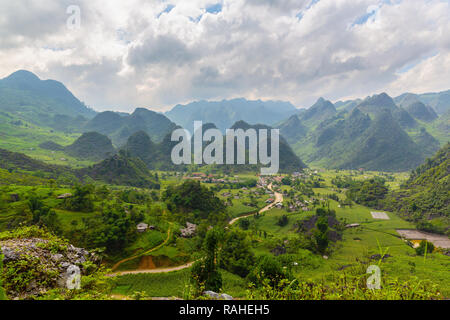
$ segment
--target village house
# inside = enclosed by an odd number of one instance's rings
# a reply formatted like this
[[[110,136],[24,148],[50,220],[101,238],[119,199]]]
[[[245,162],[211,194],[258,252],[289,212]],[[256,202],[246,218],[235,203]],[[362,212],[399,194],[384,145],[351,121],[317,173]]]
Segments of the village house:
[[[70,193],[64,193],[66,194],[62,194],[58,196],[57,195],[57,199],[64,199],[71,198],[72,196],[72,194]]]
[[[149,228],[148,224],[144,223],[139,223],[137,226],[137,230],[139,233],[143,233],[143,232],[147,231],[148,227]]]
[[[188,227],[180,229],[181,235],[182,237],[187,238],[192,237],[195,233],[197,229],[197,225],[187,222],[186,225]]]

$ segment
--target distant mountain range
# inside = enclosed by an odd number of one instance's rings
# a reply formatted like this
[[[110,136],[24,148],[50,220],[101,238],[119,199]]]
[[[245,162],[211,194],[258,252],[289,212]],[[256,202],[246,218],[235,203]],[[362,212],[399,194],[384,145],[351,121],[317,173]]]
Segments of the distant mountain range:
[[[96,131],[110,137],[115,145],[119,147],[124,145],[130,136],[137,132],[142,131],[146,132],[155,142],[161,142],[166,135],[174,130],[176,125],[163,115],[147,109],[142,108],[138,108],[130,115],[122,115],[110,111],[99,113],[82,128],[83,131]]]
[[[331,168],[346,169],[356,169],[398,171],[409,170],[417,166],[439,149],[440,143],[430,132],[435,133],[443,143],[449,137],[448,126],[439,122],[445,115],[439,118],[434,109],[420,101],[417,96],[407,94],[397,98],[398,103],[385,93],[363,99],[333,103],[321,98],[310,108],[299,114],[291,117],[277,125],[281,133],[293,147],[297,154],[309,164]],[[450,109],[450,103],[446,108]]]
[[[206,126],[216,127],[222,131],[232,127],[255,128],[279,128],[283,137],[280,148],[282,166],[284,170],[294,170],[307,164],[331,168],[399,171],[412,169],[450,140],[450,91],[417,95],[406,93],[394,99],[384,93],[370,97],[333,103],[321,97],[310,109],[297,109],[289,102],[236,99],[213,102],[201,101],[185,105],[178,105],[164,115],[144,108],[138,108],[131,114],[108,111],[97,113],[80,101],[61,83],[53,80],[41,80],[31,72],[21,70],[14,73],[0,81],[0,126],[7,129],[1,135],[5,146],[16,143],[24,130],[31,135],[37,130],[49,132],[47,128],[63,133],[80,134],[79,139],[68,146],[62,146],[50,140],[35,146],[45,150],[62,151],[73,157],[98,161],[109,158],[119,150],[126,150],[131,157],[139,157],[147,167],[153,169],[170,168],[170,152],[174,143],[170,141],[170,134],[178,126],[186,128],[193,134],[193,121],[200,120]],[[24,127],[20,134],[9,135],[14,126]]]
[[[417,94],[407,93],[401,95],[394,100],[400,105],[404,104],[405,100],[413,101],[415,102],[419,101],[428,106],[432,108],[438,115],[442,115],[446,113],[450,110],[450,90],[436,93]],[[411,104],[411,102],[408,103]]]
[[[146,164],[149,169],[168,170],[179,170],[185,166],[176,166],[172,164],[171,157],[172,148],[179,142],[172,142],[169,133],[161,143],[157,144],[152,141],[146,132],[140,131],[131,136],[123,149],[129,156],[140,159]],[[280,172],[290,172],[299,171],[307,166],[296,156],[287,142],[282,137],[279,144],[280,160]],[[256,129],[271,129],[271,127],[264,125],[250,125],[243,121],[237,121],[230,129],[240,129],[247,130],[251,128]],[[251,169],[256,170],[261,166],[241,165],[234,165],[236,170],[240,170]],[[214,124],[205,124],[202,129],[216,128]],[[224,156],[226,148],[226,142],[224,138]],[[248,154],[248,142],[245,149]],[[237,152],[235,152],[235,164],[236,162]],[[267,143],[270,147],[270,138]],[[224,157],[224,163],[226,162]],[[246,162],[248,163],[248,158]]]
[[[193,125],[194,121],[201,121],[204,123],[214,123],[218,129],[224,131],[230,128],[235,123],[241,120],[253,125],[259,124],[272,125],[294,114],[299,111],[291,103],[278,101],[251,101],[244,99],[235,99],[233,100],[226,100],[214,102],[206,101],[200,101],[191,103],[187,105],[178,105],[165,114],[171,120],[182,127],[188,129],[191,133],[193,130]]]

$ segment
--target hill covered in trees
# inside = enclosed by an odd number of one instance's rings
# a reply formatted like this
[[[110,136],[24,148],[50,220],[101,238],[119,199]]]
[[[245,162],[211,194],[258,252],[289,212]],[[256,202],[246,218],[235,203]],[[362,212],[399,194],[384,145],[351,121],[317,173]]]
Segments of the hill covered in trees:
[[[110,139],[106,136],[95,132],[89,132],[85,133],[72,144],[64,148],[65,153],[71,156],[81,159],[86,159],[90,160],[97,161],[104,159],[109,156],[115,153],[115,150]]]
[[[0,149],[0,168],[12,172],[16,171],[30,173],[36,176],[41,177],[55,179],[62,178],[71,183],[81,182],[85,182],[88,177],[93,180],[118,185],[139,187],[153,189],[159,189],[159,184],[156,177],[151,174],[145,164],[141,159],[131,157],[126,151],[122,151],[94,165],[84,168],[78,169],[57,165],[51,165],[41,161],[33,159],[23,154]]]
[[[38,160],[36,160],[23,154],[9,151],[8,150],[0,149],[0,168],[10,171],[20,170],[24,171],[33,172],[40,171],[48,174],[52,177],[66,171],[71,171],[71,168],[55,165],[50,165]]]
[[[125,151],[120,151],[119,153],[96,164],[87,168],[81,169],[76,172],[81,178],[86,175],[95,180],[103,181],[109,184],[118,185],[130,186],[153,189],[159,189],[159,184],[154,176],[150,174],[149,170],[145,164],[141,159],[132,157]]]
[[[28,71],[23,70],[19,70],[7,77],[0,80],[0,111],[8,112],[18,119],[28,121],[37,125],[42,125],[54,127],[59,127],[64,124],[64,128],[69,126],[70,122],[78,122],[82,123],[91,117],[95,116],[96,112],[89,108],[82,102],[77,99],[63,84],[54,80],[41,80],[34,74]]]
[[[450,199],[449,195],[450,185],[450,142],[433,157],[426,160],[426,162],[413,171],[408,181],[403,185],[399,191],[392,192],[383,202],[383,206],[387,209],[398,212],[405,217],[417,223],[419,228],[428,231],[444,233],[450,234]]]
[[[147,109],[142,108],[138,108],[130,115],[120,115],[122,114],[107,111],[107,112],[100,113],[87,123],[84,129],[86,131],[96,131],[110,137],[116,146],[121,147],[126,143],[128,138],[137,132],[142,131],[149,135],[154,142],[161,142],[167,134],[175,129],[176,125],[163,115]]]
[[[277,125],[281,133],[293,147],[297,155],[307,163],[328,168],[345,169],[354,169],[363,168],[367,170],[384,171],[401,171],[413,169],[438,150],[440,146],[439,142],[428,130],[434,133],[443,131],[434,127],[434,123],[440,120],[432,108],[413,98],[399,100],[404,107],[399,107],[391,97],[383,93],[363,99],[336,103],[337,109],[332,103],[321,98],[309,109]]]

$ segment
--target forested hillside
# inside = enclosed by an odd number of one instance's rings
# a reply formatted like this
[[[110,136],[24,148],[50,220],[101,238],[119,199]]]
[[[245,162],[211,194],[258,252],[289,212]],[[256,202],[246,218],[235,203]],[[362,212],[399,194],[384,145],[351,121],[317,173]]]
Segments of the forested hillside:
[[[415,95],[407,95],[397,99],[399,107],[389,95],[383,93],[362,99],[353,100],[336,103],[336,108],[332,103],[321,98],[309,109],[282,122],[277,125],[282,134],[293,147],[297,155],[310,165],[340,169],[358,169],[392,171],[401,171],[410,170],[423,162],[426,157],[431,156],[439,149],[440,143],[448,134],[444,116],[438,117],[431,107],[424,105]]]
[[[392,192],[386,199],[383,204],[386,209],[399,212],[408,219],[416,222],[421,229],[437,232],[450,234],[450,144],[447,144],[433,157],[427,160],[424,164],[413,170],[410,178],[402,187],[399,191]]]
[[[83,121],[94,116],[96,112],[89,108],[75,97],[62,83],[52,80],[41,80],[35,75],[28,71],[20,70],[1,80],[0,81],[0,111],[2,111],[10,113],[19,119],[26,120],[38,125],[52,126],[61,128],[62,123],[78,122],[83,123]]]

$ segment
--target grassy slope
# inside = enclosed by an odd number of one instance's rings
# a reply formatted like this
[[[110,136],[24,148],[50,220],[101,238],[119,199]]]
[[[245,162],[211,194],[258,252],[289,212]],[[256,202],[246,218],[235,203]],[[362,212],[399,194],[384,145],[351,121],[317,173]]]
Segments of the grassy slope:
[[[0,113],[0,148],[15,152],[24,153],[31,157],[45,162],[51,164],[68,165],[74,167],[82,167],[93,164],[93,161],[81,161],[65,154],[61,151],[57,151],[53,152],[39,148],[40,144],[47,141],[51,141],[64,146],[69,145],[75,141],[81,134],[68,134],[56,131],[50,128],[36,126],[28,122],[22,121],[22,125],[15,125],[11,123],[11,119],[5,116],[5,113]],[[68,160],[63,162],[61,158]]]
[[[319,280],[325,278],[327,273],[336,272],[340,267],[356,264],[356,258],[361,258],[380,253],[380,249],[393,256],[381,264],[382,272],[401,279],[405,279],[412,276],[421,279],[429,279],[440,285],[441,289],[446,296],[450,296],[450,279],[447,274],[450,267],[450,258],[441,254],[437,253],[428,256],[426,260],[415,255],[415,251],[399,238],[395,230],[404,228],[411,229],[415,228],[413,224],[405,221],[392,213],[388,213],[391,219],[387,221],[374,220],[370,214],[372,210],[363,206],[355,205],[351,208],[338,208],[338,203],[330,200],[330,207],[336,210],[338,219],[343,218],[349,223],[359,223],[363,227],[356,229],[349,229],[344,231],[343,240],[337,243],[336,249],[328,260],[322,259],[319,266],[315,265],[309,269],[303,267],[293,271],[299,278]],[[311,213],[288,213],[283,210],[271,210],[257,222],[259,230],[265,230],[270,236],[278,238],[295,238],[295,233],[294,223],[311,215]],[[288,215],[290,221],[288,225],[284,227],[276,226],[276,218],[284,214]],[[257,254],[268,253],[270,248],[264,241],[254,249]],[[334,193],[329,187],[322,189],[314,189],[315,193],[329,194]],[[344,197],[342,193],[338,196]]]
[[[135,291],[144,291],[148,297],[184,297],[188,294],[189,290],[190,269],[185,269],[183,270],[174,272],[158,274],[136,274],[121,276],[117,278],[117,285],[113,292],[114,294],[118,294],[126,296],[131,296]],[[224,282],[223,292],[227,293],[234,297],[245,297],[245,283],[243,279],[226,271],[222,270],[223,284]]]

